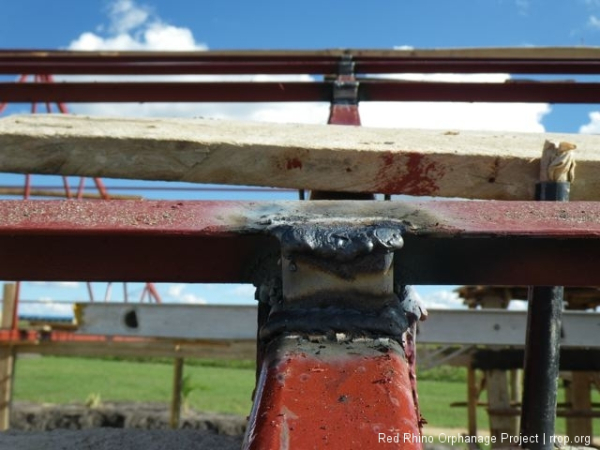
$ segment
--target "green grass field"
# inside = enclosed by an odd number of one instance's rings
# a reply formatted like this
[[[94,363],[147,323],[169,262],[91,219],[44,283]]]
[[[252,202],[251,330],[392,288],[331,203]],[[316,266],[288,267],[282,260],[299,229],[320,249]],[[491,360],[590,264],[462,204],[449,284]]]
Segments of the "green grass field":
[[[19,358],[16,368],[14,399],[44,403],[83,403],[91,395],[99,395],[102,401],[143,401],[168,403],[170,399],[173,369],[171,360],[133,361],[121,361],[105,359],[54,357]],[[192,389],[187,400],[190,407],[200,410],[248,415],[251,404],[250,398],[254,384],[254,368],[252,362],[226,362],[187,360],[183,374],[189,378]],[[466,408],[450,407],[451,402],[466,401],[466,376],[464,368],[441,367],[419,373],[419,395],[421,409],[430,426],[438,428],[466,428]],[[478,426],[482,431],[488,428],[487,414],[484,408],[478,408]],[[563,419],[557,422],[557,432],[563,432],[565,427]],[[595,391],[593,401],[600,402],[600,395]],[[598,433],[600,421],[595,419],[595,428]]]

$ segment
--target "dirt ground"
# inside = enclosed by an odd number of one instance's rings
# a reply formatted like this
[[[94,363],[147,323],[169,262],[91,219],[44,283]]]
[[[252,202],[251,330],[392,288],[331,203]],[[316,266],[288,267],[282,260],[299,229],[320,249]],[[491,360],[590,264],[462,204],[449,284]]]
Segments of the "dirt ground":
[[[92,408],[82,405],[43,405],[28,403],[15,403],[11,417],[11,430],[0,434],[0,450],[240,450],[246,426],[246,417],[232,415],[205,413],[193,411],[183,414],[179,430],[169,430],[169,415],[167,406],[163,404],[143,403],[104,403],[98,407]],[[448,450],[448,446],[436,444],[424,446],[428,450]]]
[[[210,432],[199,430],[150,430],[103,428],[96,428],[84,430],[58,430],[42,432],[33,432],[11,431],[0,434],[0,450],[235,450],[240,450],[242,442],[242,438],[214,434]]]
[[[246,424],[244,417],[230,415],[189,412],[183,415],[180,430],[170,430],[168,409],[164,404],[141,403],[107,403],[95,408],[90,408],[83,405],[43,405],[24,403],[18,403],[13,406],[11,418],[11,430],[0,434],[0,450],[173,450],[227,450],[240,449]]]

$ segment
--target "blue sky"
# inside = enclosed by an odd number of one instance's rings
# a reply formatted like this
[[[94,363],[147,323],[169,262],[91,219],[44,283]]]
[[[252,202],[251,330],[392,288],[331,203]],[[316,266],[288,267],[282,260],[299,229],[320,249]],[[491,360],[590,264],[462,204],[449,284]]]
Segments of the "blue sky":
[[[302,2],[210,0],[197,1],[169,0],[110,0],[88,1],[62,0],[21,0],[3,2],[0,17],[0,48],[99,50],[103,49],[168,50],[371,48],[388,49],[402,47],[425,48],[551,46],[600,46],[600,0],[423,0],[415,1],[379,0],[375,2],[306,0]],[[586,106],[534,104],[510,105],[424,104],[372,103],[360,105],[363,124],[369,126],[427,128],[485,129],[536,132],[600,133],[600,106]],[[71,105],[70,110],[80,114],[193,117],[198,116],[251,120],[325,123],[327,116],[327,104],[197,105],[126,104],[118,107],[106,105]],[[251,288],[242,286],[161,285],[159,289],[166,301],[203,302],[252,302]],[[87,296],[84,283],[26,283],[23,298],[44,299],[86,300]],[[459,302],[443,286],[420,289],[429,306],[457,306]],[[251,193],[242,198],[295,199],[295,193],[264,194]],[[474,80],[500,82],[510,78],[509,74],[471,76]],[[22,176],[1,175],[0,184],[22,184]],[[204,193],[169,194],[168,198],[209,198]],[[35,176],[34,185],[59,184],[60,180]],[[12,105],[6,113],[27,112],[28,105]],[[96,298],[104,298],[106,285],[96,285]],[[114,286],[112,299],[122,299],[122,287]],[[219,194],[210,198],[240,198],[240,194]],[[147,198],[167,195],[143,192]],[[140,285],[130,285],[131,292],[140,291]],[[106,180],[114,193],[116,181]]]

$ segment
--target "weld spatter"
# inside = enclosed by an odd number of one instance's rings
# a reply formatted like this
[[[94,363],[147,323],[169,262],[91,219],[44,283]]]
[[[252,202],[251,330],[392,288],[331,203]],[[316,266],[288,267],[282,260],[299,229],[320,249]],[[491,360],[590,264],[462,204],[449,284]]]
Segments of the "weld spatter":
[[[295,254],[309,253],[318,257],[340,261],[350,261],[362,256],[374,253],[390,253],[403,247],[402,229],[397,226],[367,225],[323,225],[311,223],[304,226],[280,226],[273,230],[274,235],[280,240],[284,256],[288,257]]]

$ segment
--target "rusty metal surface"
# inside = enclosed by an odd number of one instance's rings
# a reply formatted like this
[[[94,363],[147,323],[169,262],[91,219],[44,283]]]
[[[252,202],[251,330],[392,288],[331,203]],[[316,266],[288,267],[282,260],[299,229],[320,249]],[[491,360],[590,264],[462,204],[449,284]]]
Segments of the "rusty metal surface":
[[[407,365],[402,350],[398,345],[386,340],[320,341],[311,342],[301,338],[289,337],[271,344],[266,362],[262,367],[256,391],[256,399],[251,415],[244,447],[251,450],[328,448],[337,449],[374,449],[383,444],[387,448],[421,449],[421,442],[404,442],[404,432],[418,441],[420,436],[419,419],[413,400]],[[382,444],[382,436],[395,437],[398,433],[399,443]]]
[[[5,279],[52,280],[139,280],[207,282],[248,282],[257,254],[280,247],[272,233],[277,228],[325,223],[357,227],[376,226],[399,230],[404,238],[405,246],[395,254],[396,276],[408,284],[561,284],[573,286],[592,286],[600,284],[600,204],[593,202],[575,202],[556,204],[552,202],[477,202],[473,201],[389,202],[360,201],[272,202],[116,201],[106,202],[2,201],[0,205],[0,277]]]

